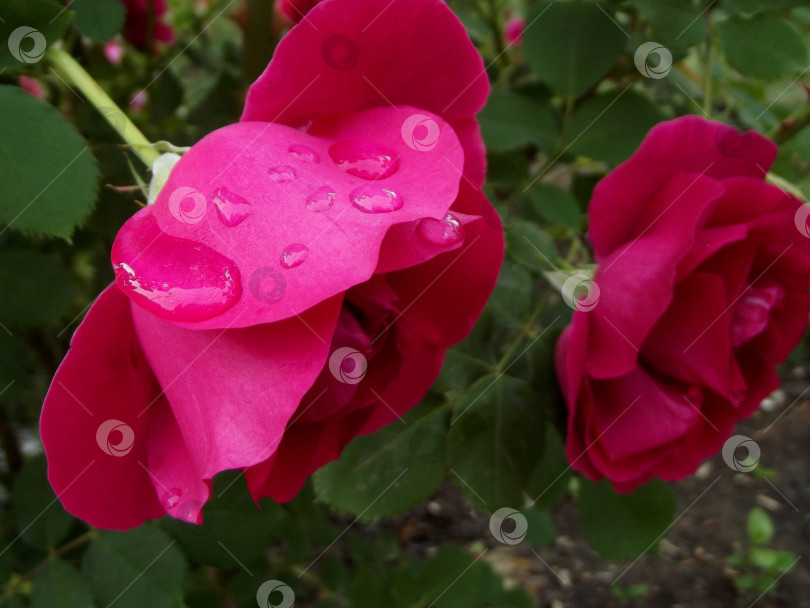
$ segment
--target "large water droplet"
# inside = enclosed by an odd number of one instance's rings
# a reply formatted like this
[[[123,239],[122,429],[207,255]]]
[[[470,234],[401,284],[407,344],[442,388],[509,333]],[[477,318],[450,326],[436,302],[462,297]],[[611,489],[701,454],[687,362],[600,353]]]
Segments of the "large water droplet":
[[[251,291],[256,299],[262,302],[269,303],[275,303],[281,300],[286,292],[287,284],[286,280],[282,274],[276,270],[266,267],[262,267],[253,272],[249,281],[249,286]]]
[[[383,145],[373,141],[363,140],[346,140],[333,145],[329,150],[329,155],[339,168],[351,175],[365,179],[374,180],[385,178],[395,173],[398,169],[399,161],[395,153]]]
[[[286,247],[280,259],[280,263],[282,267],[289,269],[299,266],[306,260],[310,252],[309,248],[305,245],[298,243],[294,244],[291,244]]]
[[[326,211],[333,206],[336,193],[330,186],[323,186],[315,191],[307,197],[306,207],[310,210],[316,212],[321,212]]]
[[[212,198],[212,202],[216,207],[218,216],[220,220],[225,226],[232,227],[236,226],[249,216],[251,212],[251,204],[243,198],[231,192],[226,187],[222,187],[216,190]]]
[[[297,144],[289,145],[288,151],[292,157],[299,161],[312,164],[320,164],[320,156],[313,150],[306,146]]]
[[[134,302],[159,317],[173,321],[194,322],[211,318],[232,307],[241,298],[242,290],[239,270],[234,261],[202,243],[169,235],[162,231],[154,217],[149,214],[131,218],[119,233],[112,250],[112,261],[118,285]]]
[[[281,166],[272,167],[268,170],[268,174],[271,181],[278,183],[286,183],[294,181],[297,178],[294,170],[290,165],[283,165]]]
[[[451,214],[447,214],[443,220],[439,220],[434,218],[424,218],[420,220],[417,226],[417,232],[420,238],[428,244],[440,246],[448,246],[455,245],[464,239],[464,230],[459,221]]]
[[[353,206],[366,213],[386,213],[395,211],[401,208],[403,204],[403,200],[393,191],[389,189],[381,188],[362,187],[354,190],[350,195]]]

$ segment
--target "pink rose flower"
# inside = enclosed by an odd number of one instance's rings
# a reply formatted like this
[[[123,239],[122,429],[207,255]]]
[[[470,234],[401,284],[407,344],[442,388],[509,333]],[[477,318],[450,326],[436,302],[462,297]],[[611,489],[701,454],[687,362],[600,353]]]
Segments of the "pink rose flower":
[[[598,184],[589,208],[590,234],[599,266],[593,279],[599,294],[579,301],[572,323],[561,337],[557,349],[557,373],[569,407],[567,455],[572,465],[593,480],[609,478],[618,491],[629,491],[654,477],[674,481],[693,473],[701,461],[719,451],[736,421],[753,413],[763,398],[780,385],[774,364],[785,360],[807,327],[810,308],[810,239],[802,202],[763,180],[778,151],[774,143],[753,131],[741,135],[733,128],[692,116],[659,124],[651,131],[637,152]]]
[[[145,49],[147,44],[147,35],[150,19],[153,19],[153,34],[155,42],[170,43],[174,40],[174,33],[172,28],[162,20],[167,11],[167,0],[154,0],[154,7],[153,14],[149,16],[147,0],[122,0],[126,9],[125,28],[125,36],[136,48]]]
[[[276,10],[292,24],[297,24],[303,19],[310,10],[322,0],[276,0]]]
[[[111,40],[105,44],[103,51],[105,57],[112,65],[117,66],[121,64],[125,50],[121,44],[115,40]]]
[[[517,46],[521,44],[522,40],[522,35],[525,24],[524,18],[519,17],[512,17],[506,23],[504,31],[504,35],[507,41],[510,45]]]
[[[18,83],[21,88],[37,99],[44,99],[45,93],[42,84],[38,79],[23,75],[18,76]]]
[[[243,469],[252,495],[286,502],[299,491],[309,474],[335,458],[355,435],[373,432],[396,419],[422,399],[440,371],[445,349],[468,334],[493,288],[503,257],[503,235],[498,217],[480,190],[484,167],[483,147],[474,116],[484,103],[489,89],[482,61],[457,18],[441,0],[331,0],[311,11],[312,28],[296,28],[281,41],[267,70],[250,89],[242,121],[209,134],[180,159],[154,203],[135,214],[120,230],[111,253],[117,281],[102,293],[79,328],[46,398],[40,426],[52,485],[68,511],[99,527],[128,528],[164,514],[198,523],[215,474],[226,469]]]

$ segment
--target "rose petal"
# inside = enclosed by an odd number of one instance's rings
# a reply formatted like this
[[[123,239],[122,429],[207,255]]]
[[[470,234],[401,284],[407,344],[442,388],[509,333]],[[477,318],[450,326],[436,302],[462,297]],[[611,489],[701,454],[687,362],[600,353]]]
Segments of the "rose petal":
[[[472,116],[483,107],[489,91],[489,84],[481,57],[472,44],[464,26],[442,0],[367,0],[353,3],[323,2],[311,9],[301,27],[293,28],[280,42],[267,69],[249,89],[242,121],[270,121],[295,125],[301,118],[322,114],[340,114],[377,106],[409,105],[449,118]]]
[[[288,318],[371,277],[376,267],[381,243],[391,226],[425,217],[444,217],[457,195],[463,152],[449,126],[436,117],[441,132],[431,151],[412,150],[402,139],[401,126],[413,110],[402,107],[374,109],[341,118],[332,125],[336,130],[331,137],[315,137],[277,124],[241,123],[211,133],[181,158],[154,204],[139,212],[121,229],[112,250],[119,283],[143,307],[185,328],[206,329],[243,327]],[[329,155],[335,145],[348,143],[349,150],[371,159],[343,165],[360,172],[376,168],[376,159],[399,168],[387,177],[372,180],[342,171]],[[151,215],[168,238],[157,238],[146,219]],[[396,203],[389,212],[369,212],[387,201]],[[237,297],[236,280],[241,284],[241,297]],[[366,198],[367,193],[380,193],[376,198]]]
[[[658,124],[650,132],[634,154],[597,184],[589,208],[590,226],[589,233],[596,253],[597,261],[601,261],[623,243],[636,237],[646,228],[646,224],[633,221],[646,213],[654,217],[663,211],[668,201],[652,202],[662,185],[670,181],[673,176],[685,174],[698,174],[717,179],[733,177],[748,177],[762,180],[776,156],[777,148],[770,140],[752,131],[741,135],[731,127],[694,116],[688,116]]]
[[[271,456],[280,442],[288,421],[322,369],[340,309],[341,298],[336,296],[291,319],[250,328],[196,331],[184,329],[154,316],[133,304],[132,311],[137,335],[149,363],[169,400],[183,439],[202,479],[209,480],[221,470],[245,467],[261,462]]]
[[[40,423],[40,431],[48,462],[48,475],[51,485],[67,511],[97,527],[117,529],[127,529],[164,514],[147,470],[147,438],[150,434],[150,415],[140,413],[152,403],[157,409],[166,403],[139,346],[133,329],[128,298],[113,284],[100,295],[73,336],[70,350],[57,371],[44,403]]]

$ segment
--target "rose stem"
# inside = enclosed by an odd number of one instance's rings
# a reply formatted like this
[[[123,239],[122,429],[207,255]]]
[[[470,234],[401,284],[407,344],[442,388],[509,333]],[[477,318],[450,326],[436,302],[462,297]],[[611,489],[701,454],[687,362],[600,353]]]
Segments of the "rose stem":
[[[133,151],[146,166],[151,169],[154,162],[160,155],[146,138],[84,68],[70,55],[60,48],[51,47],[48,51],[46,56],[58,73],[77,88],[84,96],[99,112],[126,143],[130,145]]]

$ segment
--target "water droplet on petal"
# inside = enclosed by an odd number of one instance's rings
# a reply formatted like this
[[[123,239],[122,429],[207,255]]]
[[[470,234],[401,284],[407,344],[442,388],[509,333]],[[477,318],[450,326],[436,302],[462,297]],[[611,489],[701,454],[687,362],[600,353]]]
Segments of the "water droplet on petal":
[[[330,186],[323,186],[315,191],[307,197],[306,207],[311,211],[318,212],[326,211],[333,206],[336,193]]]
[[[182,496],[182,491],[176,488],[168,489],[162,499],[162,503],[165,509],[169,509],[173,508],[180,503]]]
[[[424,218],[420,220],[417,226],[417,232],[420,238],[425,242],[432,245],[443,246],[448,246],[455,245],[464,239],[464,230],[459,221],[451,214],[447,214],[443,220],[439,220],[434,218]]]
[[[289,146],[288,151],[292,157],[299,161],[312,164],[320,164],[320,157],[315,151],[308,147],[303,145],[294,144]]]
[[[377,142],[365,140],[348,140],[332,145],[329,150],[329,155],[338,167],[350,175],[370,180],[382,179],[395,173],[398,169],[399,161],[395,152]]]
[[[239,270],[235,262],[204,244],[187,239],[171,236],[162,231],[152,214],[142,217],[135,215],[122,229],[113,247],[112,258],[117,284],[137,304],[159,317],[173,321],[194,322],[211,318],[232,307],[241,297],[242,289]]]
[[[309,248],[305,245],[296,243],[287,246],[281,256],[280,263],[284,268],[290,269],[301,265],[307,258],[310,252]]]
[[[226,187],[222,187],[216,190],[212,198],[212,202],[216,207],[218,216],[220,220],[225,226],[232,227],[236,226],[249,216],[251,212],[251,204],[243,198],[231,192]]]
[[[294,169],[288,165],[281,165],[283,166],[271,167],[268,172],[271,181],[278,183],[286,183],[294,181],[296,177]]]
[[[360,210],[366,213],[386,213],[398,210],[402,207],[403,201],[394,191],[384,188],[361,187],[353,191],[350,196],[353,205]]]
[[[251,276],[249,282],[250,289],[256,299],[262,302],[269,303],[276,303],[282,299],[286,291],[287,285],[286,280],[282,274],[276,270],[267,267],[263,267],[256,270]]]

